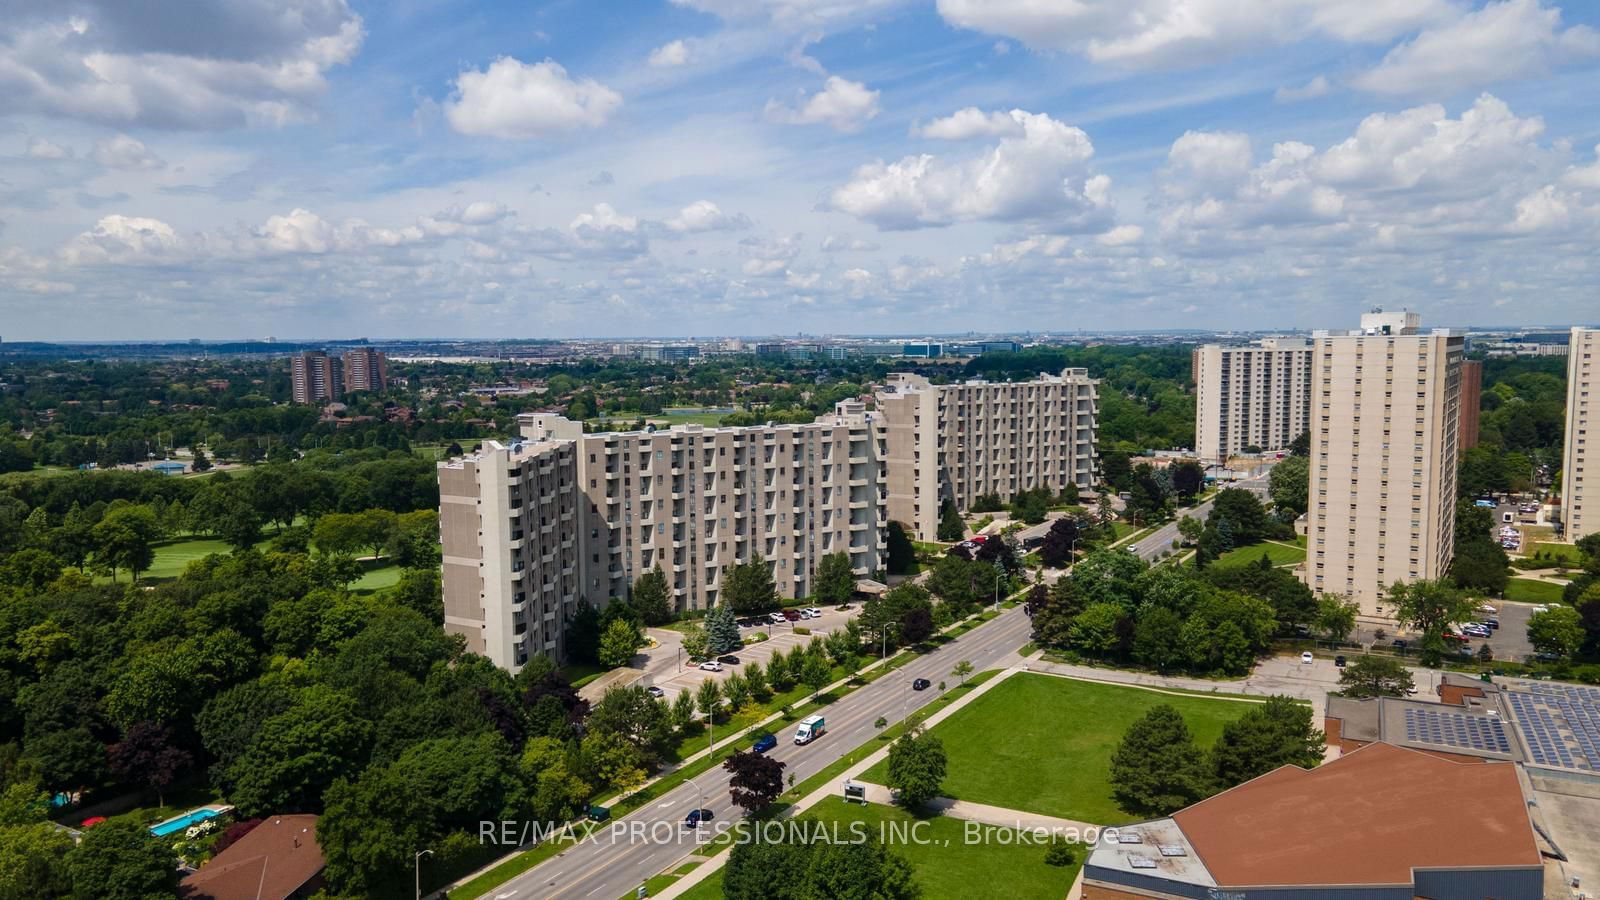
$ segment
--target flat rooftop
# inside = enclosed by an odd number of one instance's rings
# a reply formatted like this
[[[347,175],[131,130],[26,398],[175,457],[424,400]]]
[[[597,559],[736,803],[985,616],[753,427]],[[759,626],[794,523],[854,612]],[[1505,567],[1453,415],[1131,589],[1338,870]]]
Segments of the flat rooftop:
[[[1309,771],[1288,765],[1182,810],[1172,816],[1219,886],[1411,884],[1414,869],[1539,867],[1542,863],[1514,764],[1459,762],[1386,743],[1373,743]]]

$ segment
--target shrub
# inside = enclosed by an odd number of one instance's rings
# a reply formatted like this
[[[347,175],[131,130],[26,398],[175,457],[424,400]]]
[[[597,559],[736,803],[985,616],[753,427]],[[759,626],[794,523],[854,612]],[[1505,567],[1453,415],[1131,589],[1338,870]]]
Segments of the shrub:
[[[1051,841],[1046,850],[1044,860],[1046,864],[1058,867],[1072,866],[1076,859],[1076,853],[1073,844],[1060,836],[1052,836]]]
[[[796,627],[792,630],[794,634],[802,636],[808,636],[812,634],[811,629],[803,627]]]

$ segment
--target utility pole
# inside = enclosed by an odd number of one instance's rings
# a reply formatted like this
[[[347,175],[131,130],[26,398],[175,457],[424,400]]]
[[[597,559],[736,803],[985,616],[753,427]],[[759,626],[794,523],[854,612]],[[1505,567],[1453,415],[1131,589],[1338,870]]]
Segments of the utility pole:
[[[421,900],[422,895],[420,888],[420,859],[424,856],[431,856],[433,852],[431,849],[425,849],[417,852],[414,856],[414,887],[416,900]]]

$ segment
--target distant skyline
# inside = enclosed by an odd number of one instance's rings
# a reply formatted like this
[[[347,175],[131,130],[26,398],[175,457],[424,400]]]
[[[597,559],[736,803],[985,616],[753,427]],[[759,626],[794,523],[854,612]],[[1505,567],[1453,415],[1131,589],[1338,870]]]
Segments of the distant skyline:
[[[1197,0],[641,0],[629,4],[436,0],[209,0],[145,5],[105,0],[20,0],[0,23],[0,335],[6,342],[225,339],[288,334],[424,339],[432,335],[535,338],[920,332],[1346,328],[1371,304],[1418,309],[1425,325],[1591,322],[1600,303],[1600,6],[1544,0],[1273,0],[1254,4]]]

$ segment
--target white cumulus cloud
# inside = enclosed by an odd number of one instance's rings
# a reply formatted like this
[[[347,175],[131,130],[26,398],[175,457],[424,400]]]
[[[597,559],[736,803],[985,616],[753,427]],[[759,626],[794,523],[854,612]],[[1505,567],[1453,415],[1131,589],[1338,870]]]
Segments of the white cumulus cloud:
[[[683,234],[742,229],[750,226],[750,221],[743,215],[730,215],[724,212],[713,202],[706,200],[699,200],[683,208],[663,223],[669,231]]]
[[[27,141],[25,153],[29,158],[53,160],[71,158],[72,151],[41,137],[33,136]]]
[[[125,134],[119,134],[111,138],[96,141],[91,156],[94,161],[109,168],[131,171],[161,169],[165,163],[140,141]]]
[[[621,95],[591,78],[571,79],[564,67],[550,59],[529,65],[511,57],[500,57],[482,71],[470,70],[457,77],[453,96],[444,103],[445,118],[457,133],[511,140],[536,139],[555,132],[597,127],[605,122],[622,103]]]
[[[915,133],[926,138],[949,140],[961,140],[977,137],[1000,137],[1024,134],[1023,119],[1027,114],[1021,110],[1013,110],[1008,113],[998,111],[986,113],[974,107],[966,107],[949,116],[933,120],[915,129]]]
[[[829,76],[821,90],[805,99],[795,108],[770,99],[764,112],[770,120],[790,124],[826,124],[838,131],[847,132],[858,130],[865,122],[879,115],[878,91],[868,89],[864,84],[847,80],[838,76]]]
[[[680,39],[672,41],[653,50],[648,57],[648,65],[655,67],[673,67],[685,65],[690,59],[689,49],[685,41]]]

